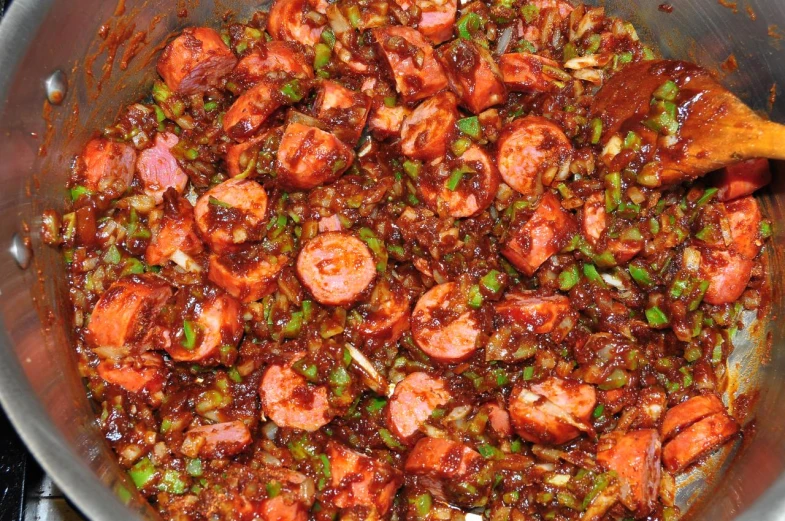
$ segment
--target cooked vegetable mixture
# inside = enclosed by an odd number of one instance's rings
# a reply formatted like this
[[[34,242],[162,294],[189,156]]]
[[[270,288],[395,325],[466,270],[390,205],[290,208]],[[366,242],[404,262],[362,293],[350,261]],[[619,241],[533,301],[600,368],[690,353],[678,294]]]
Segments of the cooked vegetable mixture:
[[[218,28],[190,27],[173,37],[160,56],[150,95],[121,109],[114,123],[90,139],[74,162],[67,210],[44,213],[43,238],[64,252],[73,311],[74,340],[102,430],[135,485],[168,520],[482,520],[677,520],[675,477],[740,435],[740,425],[728,409],[726,362],[744,311],[765,306],[765,273],[759,254],[772,229],[751,193],[769,182],[766,160],[745,162],[691,183],[673,184],[659,175],[657,148],[678,142],[680,125],[692,97],[681,68],[651,94],[650,104],[616,129],[589,105],[607,78],[638,62],[658,59],[630,24],[595,8],[553,0],[486,0],[457,5],[457,0],[275,0],[271,10]]]

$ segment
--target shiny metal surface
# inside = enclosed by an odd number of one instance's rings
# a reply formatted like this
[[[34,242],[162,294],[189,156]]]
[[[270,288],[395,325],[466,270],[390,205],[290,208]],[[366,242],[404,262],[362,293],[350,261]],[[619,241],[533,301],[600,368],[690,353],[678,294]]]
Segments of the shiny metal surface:
[[[157,43],[177,27],[219,19],[229,6],[224,2],[126,0],[125,15],[111,18],[118,4],[101,0],[16,0],[0,25],[0,184],[0,314],[0,402],[38,460],[73,501],[93,520],[157,519],[156,514],[136,496],[95,427],[93,415],[69,348],[60,256],[42,246],[38,234],[40,210],[62,205],[66,195],[62,188],[70,160],[91,130],[108,122],[122,103],[130,101],[151,83],[152,68],[146,65]],[[679,502],[686,505],[704,499],[692,518],[714,521],[772,521],[785,519],[785,344],[785,330],[776,323],[785,310],[783,283],[785,276],[785,179],[777,175],[773,186],[763,196],[764,210],[775,222],[773,242],[768,251],[772,281],[772,299],[770,352],[760,365],[766,331],[754,329],[741,337],[729,371],[735,392],[746,392],[761,387],[752,434],[726,461],[722,480],[707,483],[692,476],[680,493]],[[671,0],[674,9],[670,15],[658,9],[661,0],[605,0],[606,11],[634,21],[644,39],[670,56],[695,60],[719,72],[725,84],[755,108],[770,113],[775,120],[785,121],[785,98],[769,101],[772,85],[785,86],[785,42],[768,34],[785,34],[785,0],[747,0],[735,11],[712,0]],[[110,29],[133,23],[135,32],[146,31],[147,45],[123,72],[116,63],[99,99],[91,98],[88,86],[97,84],[105,58],[97,32],[102,23],[112,18]],[[65,71],[70,85],[62,105],[47,111],[52,132],[42,117],[46,78],[55,70]],[[15,234],[31,238],[34,257],[30,269],[22,270],[11,250]],[[87,78],[81,65],[86,55],[99,54],[93,66],[96,78]],[[728,73],[719,66],[733,53],[739,69]],[[178,18],[177,10],[186,6],[189,17]],[[755,19],[746,12],[747,6],[756,14]],[[48,152],[39,156],[41,146]]]

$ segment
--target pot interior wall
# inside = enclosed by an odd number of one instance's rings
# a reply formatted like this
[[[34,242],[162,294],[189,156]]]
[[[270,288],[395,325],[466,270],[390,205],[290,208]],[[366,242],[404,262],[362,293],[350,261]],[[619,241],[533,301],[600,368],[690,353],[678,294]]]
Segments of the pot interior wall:
[[[261,4],[188,1],[125,1],[125,13],[117,16],[118,5],[100,0],[83,0],[78,3],[50,0],[16,0],[0,28],[0,99],[8,100],[0,108],[0,180],[5,185],[0,195],[0,248],[7,248],[15,234],[31,239],[34,264],[21,271],[10,254],[0,255],[3,330],[0,336],[0,401],[42,465],[87,515],[94,519],[126,520],[157,517],[127,482],[98,431],[69,346],[67,309],[62,260],[56,252],[42,245],[39,238],[40,212],[47,207],[61,208],[66,196],[63,186],[71,159],[93,130],[111,122],[119,107],[150,89],[156,50],[167,34],[189,24],[215,24],[229,8],[236,7],[241,14]],[[609,0],[603,3],[609,13],[634,21],[642,37],[667,56],[695,60],[719,72],[726,84],[756,109],[769,112],[774,120],[785,121],[785,101],[770,98],[772,84],[785,85],[783,42],[768,35],[785,26],[785,4],[778,0],[749,0],[736,11],[705,0],[674,0],[672,14],[665,13],[651,0]],[[761,388],[753,426],[747,428],[747,440],[724,459],[722,480],[707,483],[699,474],[688,477],[678,499],[681,504],[691,504],[702,497],[695,519],[730,520],[744,512],[747,520],[781,519],[785,508],[785,480],[779,478],[785,468],[785,378],[785,353],[778,348],[785,345],[782,327],[758,328],[740,336],[740,345],[729,366],[735,391],[750,394]],[[775,221],[774,235],[767,252],[772,278],[772,311],[764,320],[781,315],[785,301],[783,287],[785,231],[777,225],[785,221],[785,179],[775,175],[775,181],[762,197],[765,213]],[[145,44],[124,70],[119,66],[126,47],[120,46],[111,74],[101,81],[107,42],[122,31],[145,32]],[[42,116],[44,97],[43,80],[57,68],[67,72],[70,87],[63,105],[45,111],[50,129]],[[731,73],[720,66],[733,54],[739,67]],[[97,35],[102,23],[108,20],[110,37],[102,41]],[[84,57],[96,55],[91,76],[85,74]],[[97,82],[102,84],[101,94],[95,98]],[[183,18],[176,15],[182,8],[189,14]],[[768,363],[759,364],[762,351]],[[744,10],[748,5],[757,19]]]

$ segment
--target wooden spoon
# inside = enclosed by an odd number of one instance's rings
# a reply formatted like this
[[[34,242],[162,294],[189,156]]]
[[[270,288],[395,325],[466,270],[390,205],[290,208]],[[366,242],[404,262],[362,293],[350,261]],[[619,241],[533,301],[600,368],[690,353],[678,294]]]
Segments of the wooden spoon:
[[[642,123],[649,115],[653,93],[668,80],[674,81],[680,89],[676,101],[680,126],[678,133],[668,139],[661,137],[657,139],[653,159],[661,165],[660,178],[661,184],[671,184],[696,178],[709,172],[746,159],[757,158],[785,159],[785,127],[762,118],[719,84],[706,70],[688,62],[661,60],[640,62],[626,67],[612,77],[598,92],[591,105],[592,116],[603,120],[603,144],[617,134],[622,138],[631,130],[647,132]]]

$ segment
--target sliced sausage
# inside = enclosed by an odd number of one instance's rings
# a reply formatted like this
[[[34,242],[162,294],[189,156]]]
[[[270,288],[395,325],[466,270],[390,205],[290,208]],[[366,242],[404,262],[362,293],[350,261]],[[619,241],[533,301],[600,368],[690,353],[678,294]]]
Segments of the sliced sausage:
[[[559,126],[540,116],[527,116],[514,121],[503,129],[497,143],[497,165],[504,181],[515,190],[526,196],[536,195],[542,192],[543,181],[550,178],[571,158],[572,148],[570,141]]]
[[[255,160],[255,154],[257,154],[261,145],[267,138],[267,134],[262,134],[246,141],[229,146],[224,159],[227,167],[227,172],[230,177],[235,177],[244,173]]]
[[[130,145],[111,141],[105,138],[95,138],[89,141],[77,159],[76,168],[81,181],[86,188],[94,192],[106,193],[120,195],[129,187],[132,182],[137,155],[135,149]]]
[[[232,246],[251,241],[261,240],[265,233],[267,198],[264,188],[256,182],[248,179],[230,179],[210,189],[198,199],[194,211],[197,225],[202,236],[210,245],[213,250],[220,251]]]
[[[500,71],[493,57],[488,50],[474,42],[460,38],[438,48],[436,54],[448,77],[451,89],[459,96],[462,105],[474,114],[478,114],[487,108],[503,103],[507,96],[507,91]]]
[[[276,170],[282,186],[293,189],[308,190],[326,183],[333,182],[350,167],[354,159],[353,150],[345,144],[333,134],[315,127],[293,122],[286,127],[277,154]]]
[[[577,226],[571,214],[562,208],[557,197],[547,191],[540,200],[539,204],[532,217],[523,225],[517,229],[511,229],[511,235],[501,249],[501,253],[517,268],[528,276],[532,276],[543,262],[562,248],[577,230]]]
[[[286,73],[297,78],[312,79],[314,74],[309,62],[295,43],[282,41],[269,41],[258,47],[256,51],[249,54],[239,61],[232,72],[232,77],[239,85],[252,86],[267,78],[270,73]]]
[[[495,309],[497,315],[522,325],[534,333],[539,334],[552,332],[571,311],[570,301],[566,296],[558,295],[541,296],[527,291],[515,291],[506,293],[503,300],[496,304]]]
[[[486,210],[492,203],[496,195],[500,181],[498,171],[494,165],[491,157],[484,149],[477,145],[472,145],[455,163],[456,168],[462,170],[457,186],[453,189],[450,185],[453,169],[448,178],[441,174],[435,179],[425,176],[421,181],[419,188],[420,193],[426,203],[439,214],[457,218],[474,216]]]
[[[478,348],[477,341],[482,331],[479,323],[472,311],[466,311],[454,318],[449,316],[454,307],[452,301],[458,289],[457,283],[449,282],[435,286],[420,297],[414,309],[412,316],[412,333],[414,341],[421,350],[431,358],[437,361],[447,363],[460,362],[470,357]]]
[[[300,375],[291,369],[291,365],[304,356],[304,352],[294,356],[288,364],[276,364],[268,366],[261,381],[259,391],[264,414],[280,427],[284,427],[304,430],[310,432],[316,431],[331,421],[334,414],[331,410],[328,400],[328,392],[325,386],[312,386]]]
[[[607,228],[607,218],[605,196],[603,192],[595,192],[588,197],[583,205],[582,224],[582,229],[584,235],[592,246],[598,246],[600,238]],[[626,263],[633,258],[642,250],[644,245],[642,240],[608,239],[606,245],[607,251],[611,252],[616,262],[620,264]]]
[[[411,310],[411,301],[405,290],[399,287],[391,287],[387,281],[381,281],[375,287],[369,302],[354,308],[363,319],[356,327],[357,332],[368,342],[375,345],[392,344],[398,341],[405,332],[409,330]]]
[[[192,326],[196,339],[193,347],[185,347],[182,341],[173,341],[166,349],[172,359],[182,362],[198,362],[202,365],[212,365],[220,362],[220,348],[225,345],[236,346],[242,337],[243,330],[242,309],[240,303],[234,298],[226,294],[221,294],[209,298],[199,306],[197,313]]]
[[[356,145],[360,138],[362,131],[365,126],[371,106],[371,99],[363,93],[351,90],[335,82],[326,80],[322,82],[321,87],[314,102],[314,111],[319,119],[327,123],[334,134],[345,143],[352,146]]]
[[[391,137],[396,137],[400,135],[401,129],[404,121],[411,113],[410,109],[402,105],[391,107],[387,107],[383,103],[372,109],[368,122],[368,127],[377,139],[385,139]]]
[[[157,313],[172,294],[172,288],[160,278],[145,274],[125,277],[115,282],[101,296],[91,313],[86,339],[92,347],[102,347],[145,346],[153,333],[152,325]]]
[[[190,27],[183,30],[183,33],[166,46],[157,63],[157,70],[171,91],[187,95],[203,92],[212,87],[217,86],[218,82],[231,71],[237,62],[237,58],[222,40],[220,34],[211,28],[201,27]]]
[[[443,379],[435,377],[423,372],[416,372],[408,375],[398,383],[388,405],[387,414],[387,423],[391,431],[399,438],[407,441],[411,439],[425,421],[430,417],[434,410],[448,402],[452,398]]]
[[[608,449],[598,451],[596,461],[609,471],[615,471],[620,481],[620,500],[625,507],[639,515],[646,515],[655,507],[660,484],[661,470],[660,458],[661,454],[661,444],[657,431],[652,429],[646,429],[624,433],[614,432],[604,441],[612,444]]]
[[[275,0],[269,13],[267,27],[269,34],[275,39],[285,41],[296,41],[306,46],[311,47],[319,42],[323,26],[315,23],[311,18],[304,16],[308,9],[307,0]]]
[[[572,381],[553,377],[528,387],[518,386],[509,398],[508,409],[515,430],[524,439],[531,442],[558,445],[574,439],[583,431],[594,434],[589,419],[596,404],[596,393],[593,386]]]
[[[373,29],[373,34],[392,71],[396,84],[397,91],[405,100],[410,102],[427,98],[448,86],[448,80],[441,66],[434,56],[433,49],[420,32],[413,28],[401,26],[390,26],[381,28]]]
[[[462,443],[445,439],[426,437],[419,440],[407,457],[404,468],[406,472],[430,477],[434,479],[458,479],[466,475],[473,470],[477,470],[483,459],[480,454]]]
[[[734,302],[739,299],[749,283],[754,263],[750,260],[737,253],[724,250],[707,250],[701,250],[700,279],[709,281],[709,286],[704,296],[704,301],[713,305],[720,305]]]
[[[242,421],[232,421],[210,425],[206,425],[193,428],[187,431],[181,449],[184,454],[191,458],[199,458],[214,459],[231,457],[240,453],[252,442],[251,432]]]
[[[385,515],[390,509],[398,489],[403,483],[400,473],[380,459],[372,458],[351,450],[336,442],[330,442],[327,447],[327,456],[330,462],[331,476],[331,496],[334,504],[339,508],[366,507],[374,509],[380,517]]]
[[[661,428],[662,436],[664,440],[668,440],[683,429],[708,416],[725,411],[725,407],[719,398],[714,395],[707,395],[703,396],[695,396],[673,407],[666,412]]]
[[[188,200],[183,197],[173,188],[169,188],[163,195],[164,209],[160,228],[146,249],[145,258],[149,265],[160,265],[168,261],[175,252],[179,251],[192,255],[199,254],[203,249],[203,244],[197,232],[193,207]]]
[[[296,266],[298,278],[319,303],[327,305],[343,306],[356,302],[375,279],[376,271],[374,260],[370,250],[361,240],[346,232],[327,232],[316,236],[305,244],[298,256]]]
[[[502,407],[494,403],[490,403],[485,406],[487,411],[489,424],[496,435],[502,438],[510,438],[514,433],[511,422],[510,414]]]
[[[723,412],[711,415],[693,424],[681,432],[665,445],[662,456],[664,465],[669,472],[679,472],[703,455],[718,448],[739,432],[740,428],[735,419]]]
[[[146,194],[155,198],[156,203],[160,204],[167,189],[174,188],[178,193],[182,193],[188,181],[188,176],[182,169],[170,150],[179,143],[179,138],[174,134],[166,132],[157,134],[154,141],[154,146],[139,153],[136,165],[138,175],[143,185]]]
[[[420,9],[420,19],[418,23],[418,30],[434,45],[438,45],[452,38],[453,30],[454,21],[455,22],[458,0],[416,0],[416,4]]]
[[[160,354],[153,352],[145,352],[139,355],[132,355],[119,360],[103,360],[96,368],[99,376],[108,383],[116,385],[131,393],[146,392],[152,394],[160,392],[166,383],[167,373],[163,358]]]
[[[281,495],[263,501],[260,508],[259,514],[261,517],[262,521],[308,521],[308,515],[309,507],[305,506],[302,502],[292,497]]]
[[[424,101],[405,118],[400,128],[401,139],[400,144],[402,153],[413,159],[429,160],[443,157],[446,153],[448,144],[454,131],[454,127],[458,117],[456,97],[451,93],[444,92],[435,95]]]
[[[562,20],[568,17],[573,12],[574,8],[571,4],[562,0],[532,0],[532,4],[536,6],[541,10],[550,9],[556,10]]]
[[[277,288],[277,281],[281,272],[288,262],[288,258],[284,255],[262,255],[254,249],[246,251],[221,253],[223,254],[210,254],[208,276],[210,280],[243,303],[253,302],[273,293]]]
[[[275,110],[282,106],[282,101],[277,90],[276,84],[266,81],[262,81],[238,97],[223,117],[223,128],[227,135],[238,141],[243,141],[252,136]]]
[[[724,168],[712,176],[714,186],[718,188],[717,197],[719,201],[728,201],[749,195],[770,183],[771,175],[768,159],[761,158],[744,161]]]
[[[321,233],[332,231],[339,232],[344,230],[343,225],[339,216],[335,214],[319,219],[318,224],[318,232]]]
[[[555,91],[559,89],[554,83],[554,79],[543,66],[559,68],[558,62],[542,56],[523,52],[503,54],[499,59],[499,67],[505,84],[508,90],[517,92],[536,93],[546,93]]]
[[[752,260],[757,256],[763,244],[758,235],[762,217],[759,206],[755,198],[750,195],[724,204],[733,242],[733,249],[745,258]]]

